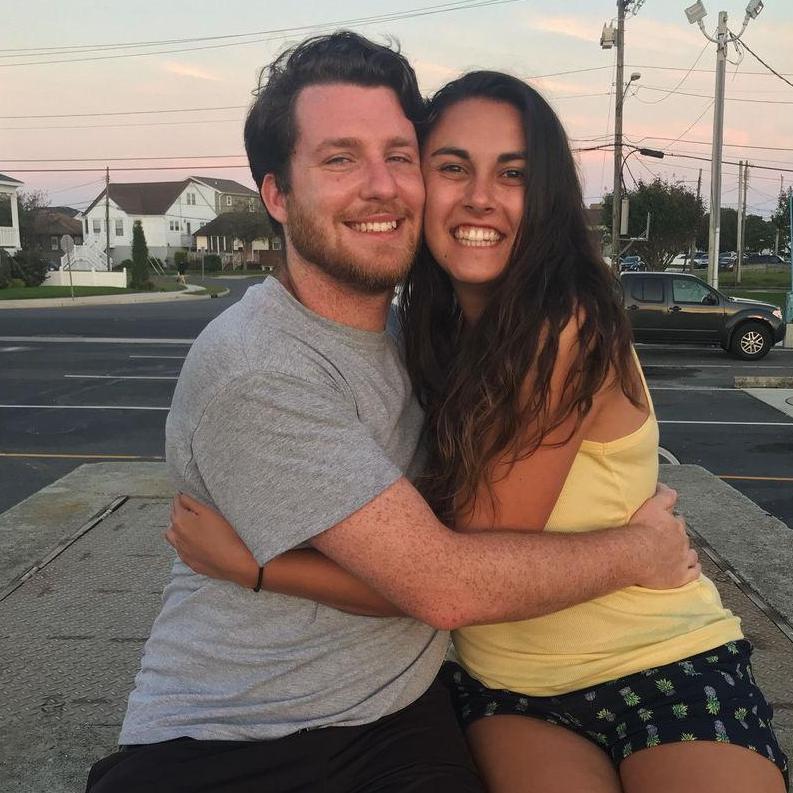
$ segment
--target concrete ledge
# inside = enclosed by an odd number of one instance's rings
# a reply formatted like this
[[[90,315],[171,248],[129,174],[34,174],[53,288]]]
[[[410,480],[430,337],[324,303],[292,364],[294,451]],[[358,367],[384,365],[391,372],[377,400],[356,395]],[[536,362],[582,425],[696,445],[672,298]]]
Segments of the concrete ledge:
[[[792,625],[793,617],[793,530],[766,512],[744,495],[700,466],[691,465],[673,466],[661,466],[661,479],[680,493],[679,507],[691,529],[707,543]]]
[[[739,388],[793,388],[793,376],[736,376],[734,379],[734,387]]]
[[[189,285],[186,290],[174,292],[136,293],[117,295],[102,295],[78,297],[73,300],[69,297],[59,298],[40,298],[13,300],[0,300],[0,310],[6,309],[61,308],[104,305],[122,305],[142,303],[157,303],[184,300],[203,300],[226,296],[229,292],[228,288],[218,294],[195,294],[204,288],[193,285]]]
[[[3,567],[3,575],[47,557],[47,550],[81,527],[89,528],[0,602],[0,688],[3,692],[3,717],[0,721],[0,793],[80,793],[92,762],[113,751],[143,645],[157,612],[173,553],[160,536],[166,525],[172,487],[164,463],[87,463],[0,516],[0,560],[12,549],[16,560]],[[717,583],[726,606],[742,617],[745,634],[755,644],[754,672],[775,710],[775,726],[787,754],[793,752],[793,707],[790,682],[793,677],[793,644],[776,626],[761,603],[737,583],[733,570],[785,614],[791,612],[791,586],[786,579],[793,553],[790,530],[725,483],[697,466],[663,466],[662,479],[680,491],[680,504],[693,531],[718,553],[702,557],[704,570]],[[123,503],[107,515],[105,508],[121,499]],[[98,510],[101,520],[91,523]]]

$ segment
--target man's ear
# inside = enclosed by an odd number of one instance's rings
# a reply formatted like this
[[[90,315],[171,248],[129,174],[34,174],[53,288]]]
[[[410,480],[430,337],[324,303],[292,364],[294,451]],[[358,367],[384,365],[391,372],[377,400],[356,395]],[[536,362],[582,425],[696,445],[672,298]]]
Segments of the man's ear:
[[[272,172],[265,175],[260,192],[262,199],[269,213],[275,220],[283,225],[287,223],[286,194],[279,189],[275,175]]]

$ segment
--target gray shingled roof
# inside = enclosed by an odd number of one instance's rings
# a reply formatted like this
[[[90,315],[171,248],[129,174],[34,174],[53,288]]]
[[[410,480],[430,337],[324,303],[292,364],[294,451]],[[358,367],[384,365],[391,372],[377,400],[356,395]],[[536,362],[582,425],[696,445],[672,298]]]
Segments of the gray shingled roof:
[[[109,196],[119,207],[129,214],[142,215],[161,215],[165,213],[185,187],[189,184],[190,180],[186,179],[178,182],[117,183],[110,183]],[[104,189],[83,213],[86,214],[105,197]]]
[[[257,192],[232,180],[201,176],[193,176],[192,179],[198,182],[201,182],[221,192],[247,196],[258,196]]]
[[[22,184],[24,183],[20,181],[10,177],[1,173],[0,174],[0,182],[6,182],[18,184]]]

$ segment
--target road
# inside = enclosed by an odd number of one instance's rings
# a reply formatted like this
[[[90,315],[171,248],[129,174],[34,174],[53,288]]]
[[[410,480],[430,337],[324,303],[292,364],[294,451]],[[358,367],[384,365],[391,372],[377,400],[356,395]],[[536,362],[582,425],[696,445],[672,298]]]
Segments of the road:
[[[163,427],[175,383],[191,340],[210,321],[244,293],[250,282],[229,279],[230,297],[211,300],[162,304],[16,311],[0,310],[0,512],[81,464],[101,460],[150,460],[163,458]],[[734,376],[749,374],[793,375],[793,351],[774,349],[762,363],[736,362],[719,349],[640,346],[639,351],[657,411],[663,447],[682,463],[697,463],[720,476],[788,525],[793,527],[793,418],[734,388]]]

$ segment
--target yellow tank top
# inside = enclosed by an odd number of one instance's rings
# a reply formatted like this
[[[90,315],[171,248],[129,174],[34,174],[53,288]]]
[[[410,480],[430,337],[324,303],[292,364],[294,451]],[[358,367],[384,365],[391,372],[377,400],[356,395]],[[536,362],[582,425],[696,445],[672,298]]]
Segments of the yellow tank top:
[[[573,691],[683,659],[742,637],[739,618],[723,607],[717,590],[709,578],[703,577],[675,590],[654,590],[633,586],[546,616],[523,621],[467,627],[453,632],[454,644],[462,665],[489,688],[502,688],[532,696],[551,696]],[[584,439],[546,526],[546,531],[577,532],[624,525],[647,498],[655,492],[658,470],[658,428],[650,395],[642,373],[642,380],[651,413],[642,426],[627,436],[603,444]]]

